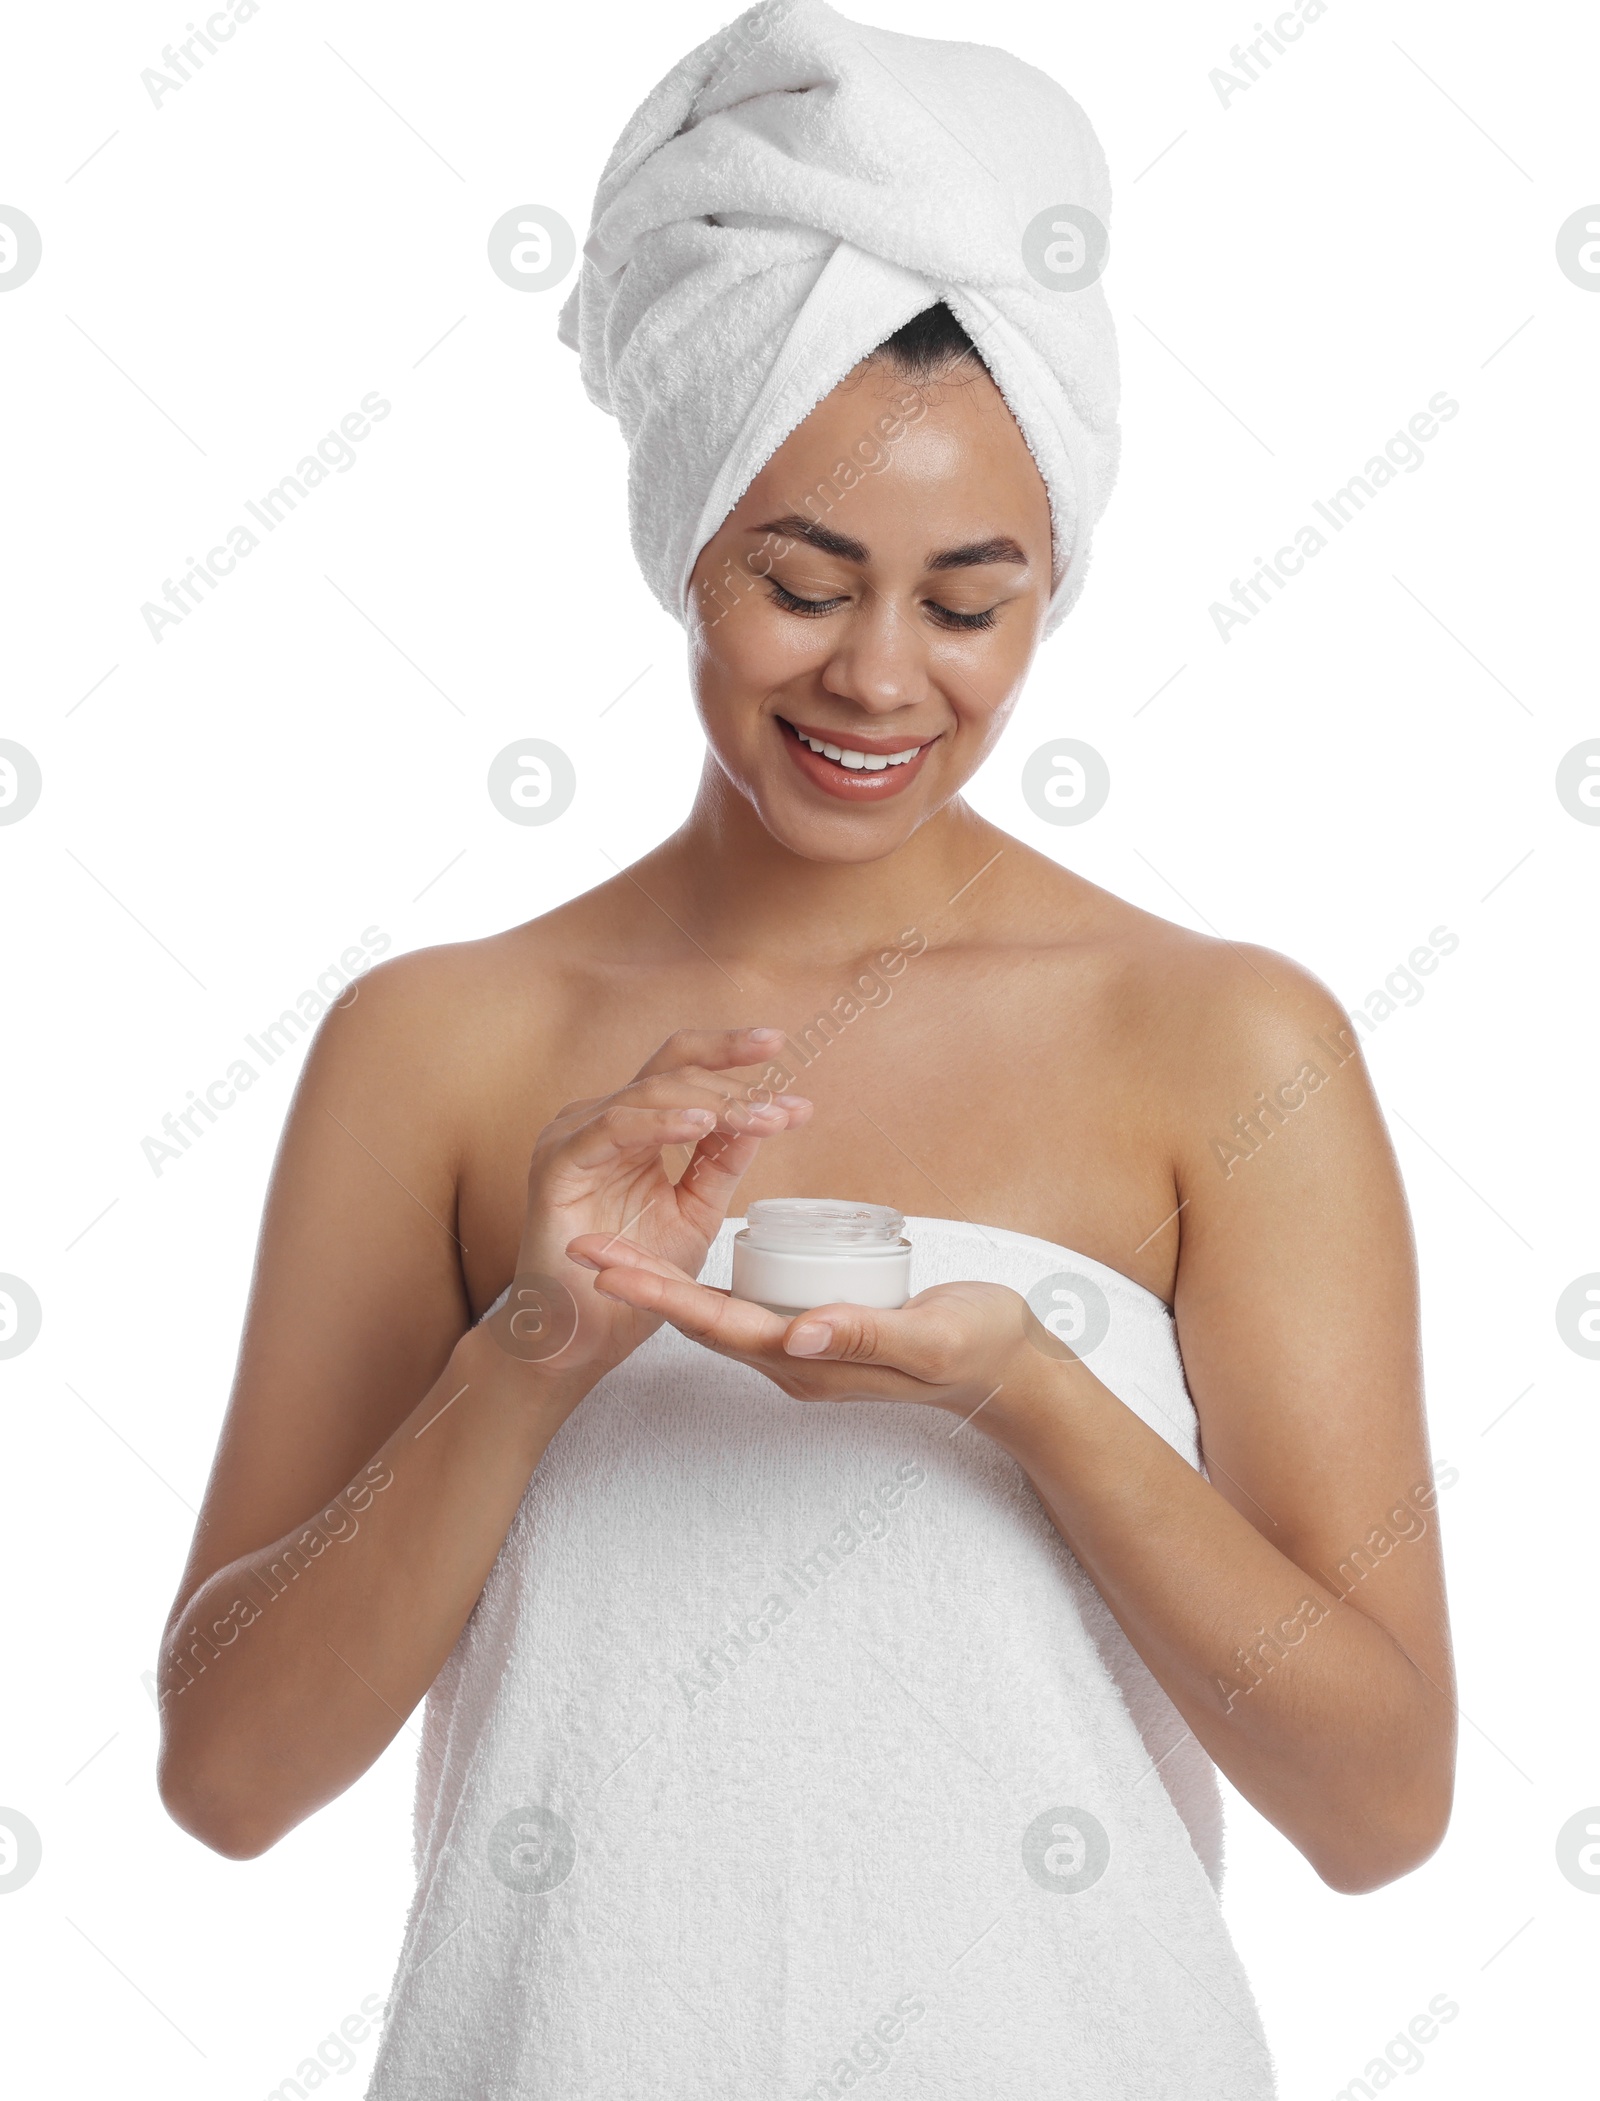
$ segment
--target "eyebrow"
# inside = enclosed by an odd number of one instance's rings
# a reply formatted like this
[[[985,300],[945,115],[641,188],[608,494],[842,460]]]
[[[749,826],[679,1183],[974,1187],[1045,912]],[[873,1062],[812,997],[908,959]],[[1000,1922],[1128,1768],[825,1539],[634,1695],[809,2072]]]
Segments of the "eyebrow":
[[[864,543],[798,514],[789,514],[747,529],[753,533],[800,540],[826,553],[859,565],[871,558]],[[933,552],[923,565],[929,570],[942,571],[1000,563],[1027,565],[1028,556],[1011,536],[1001,535]]]

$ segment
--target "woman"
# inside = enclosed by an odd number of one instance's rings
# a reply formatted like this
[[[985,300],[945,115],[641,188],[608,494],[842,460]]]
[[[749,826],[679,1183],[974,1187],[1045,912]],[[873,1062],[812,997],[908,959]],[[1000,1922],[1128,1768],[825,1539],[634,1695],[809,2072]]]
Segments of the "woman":
[[[1004,731],[1038,645],[1074,599],[1115,458],[1115,356],[1098,284],[1052,285],[1029,230],[1043,216],[1075,269],[1108,211],[1103,164],[1077,105],[1006,54],[859,29],[816,0],[766,0],[668,74],[618,141],[563,332],[630,441],[635,544],[653,588],[684,621],[708,756],[683,826],[618,878],[507,934],[386,962],[322,1026],[274,1170],[235,1392],[164,1649],[162,1795],[180,1824],[230,1857],[255,1856],[361,1775],[428,1694],[417,1808],[418,1883],[371,2092],[376,2096],[842,2094],[891,2066],[908,2094],[1253,2097],[1274,2092],[1271,2059],[1219,1910],[1218,1766],[1337,1890],[1369,1891],[1424,1861],[1446,1828],[1455,1758],[1451,1666],[1435,1528],[1378,1551],[1388,1513],[1431,1509],[1411,1237],[1392,1152],[1342,1009],[1313,975],[1269,950],[1196,936],[1124,903],[983,821],[960,793]],[[727,1292],[739,1208],[776,1193],[881,1202],[907,1214],[916,1295],[896,1312],[832,1304],[790,1321]]]

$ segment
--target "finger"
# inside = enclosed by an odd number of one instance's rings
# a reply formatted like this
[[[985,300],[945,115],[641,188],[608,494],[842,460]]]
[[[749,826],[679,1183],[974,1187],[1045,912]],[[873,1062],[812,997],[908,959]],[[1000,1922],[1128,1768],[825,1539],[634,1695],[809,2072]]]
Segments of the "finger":
[[[667,1038],[638,1070],[635,1077],[641,1079],[692,1064],[715,1068],[748,1066],[770,1060],[784,1040],[784,1032],[774,1027],[722,1029],[682,1029]]]
[[[607,1101],[666,1106],[686,1103],[715,1105],[725,1128],[732,1130],[752,1128],[763,1121],[754,1112],[780,1107],[786,1115],[763,1119],[773,1129],[781,1128],[788,1117],[810,1112],[813,1105],[804,1095],[774,1092],[771,1088],[704,1067],[688,1066],[630,1082],[607,1097]]]
[[[720,1112],[725,1103],[773,1099],[767,1095],[759,1095],[710,1073],[696,1074],[686,1068],[682,1074],[668,1077],[666,1084],[644,1086],[632,1081],[608,1093],[569,1101],[550,1120],[550,1127],[579,1127],[597,1112],[612,1104],[664,1108],[711,1104]]]
[[[677,1264],[634,1241],[623,1233],[587,1232],[574,1236],[566,1245],[565,1254],[577,1265],[597,1271],[616,1268],[647,1271],[675,1281],[690,1283],[697,1281]]]
[[[716,1127],[719,1111],[704,1105],[661,1106],[608,1102],[567,1138],[562,1150],[567,1162],[584,1170],[596,1170],[626,1158],[646,1158],[658,1154],[664,1145],[697,1143]]]
[[[877,1309],[837,1302],[810,1310],[789,1325],[784,1340],[785,1355],[816,1362],[830,1361],[862,1366],[881,1366],[937,1386],[953,1383],[958,1376],[963,1337],[960,1327],[937,1305],[918,1307],[915,1301],[903,1309]]]
[[[770,1354],[778,1348],[786,1325],[782,1318],[749,1301],[737,1299],[727,1292],[684,1278],[673,1278],[644,1267],[620,1266],[602,1269],[595,1279],[595,1291],[660,1316],[689,1338],[722,1353],[737,1357]]]
[[[710,1088],[686,1088],[674,1080],[671,1091],[700,1095],[699,1101],[659,1103],[609,1099],[565,1138],[562,1149],[566,1161],[586,1171],[601,1169],[621,1159],[642,1160],[658,1153],[665,1144],[685,1144],[693,1147],[714,1131],[746,1141],[784,1130],[795,1111],[783,1103],[747,1104],[732,1101]]]
[[[613,1090],[606,1101],[646,1101],[662,1108],[675,1101],[708,1101],[741,1109],[767,1107],[776,1101],[788,1107],[810,1107],[809,1095],[782,1095],[774,1088],[744,1077],[732,1068],[717,1069],[711,1065],[675,1065],[671,1072],[655,1072]]]
[[[808,1102],[803,1109],[789,1109],[786,1124],[757,1125],[742,1133],[711,1131],[698,1141],[676,1185],[680,1210],[694,1229],[710,1239],[733,1208],[737,1188],[753,1162],[764,1138],[804,1126],[813,1111]]]

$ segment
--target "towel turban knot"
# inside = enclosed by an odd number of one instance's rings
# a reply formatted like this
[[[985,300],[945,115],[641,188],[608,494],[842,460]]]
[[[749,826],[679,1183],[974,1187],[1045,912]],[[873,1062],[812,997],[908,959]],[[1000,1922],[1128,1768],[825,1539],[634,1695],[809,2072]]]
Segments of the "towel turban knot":
[[[969,333],[1026,440],[1049,494],[1054,564],[1045,633],[1057,626],[1081,590],[1091,536],[1116,474],[1118,369],[1114,331],[1098,273],[1111,208],[1105,159],[1083,110],[1048,76],[996,47],[901,35],[852,22],[821,0],[761,0],[674,65],[640,105],[617,141],[599,183],[579,278],[560,311],[559,338],[577,351],[588,396],[618,421],[629,451],[629,534],[643,573],[662,606],[686,622],[690,576],[699,553],[785,438],[856,364],[915,314],[942,299]]]

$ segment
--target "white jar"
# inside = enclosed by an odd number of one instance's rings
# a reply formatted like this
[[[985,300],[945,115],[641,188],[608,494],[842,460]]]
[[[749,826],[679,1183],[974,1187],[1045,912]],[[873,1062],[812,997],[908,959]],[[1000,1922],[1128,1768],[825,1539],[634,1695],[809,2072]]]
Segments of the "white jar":
[[[786,1318],[833,1301],[887,1309],[902,1307],[910,1296],[911,1243],[904,1237],[904,1216],[890,1206],[819,1198],[767,1198],[751,1202],[745,1227],[733,1237],[732,1295],[758,1303]]]

